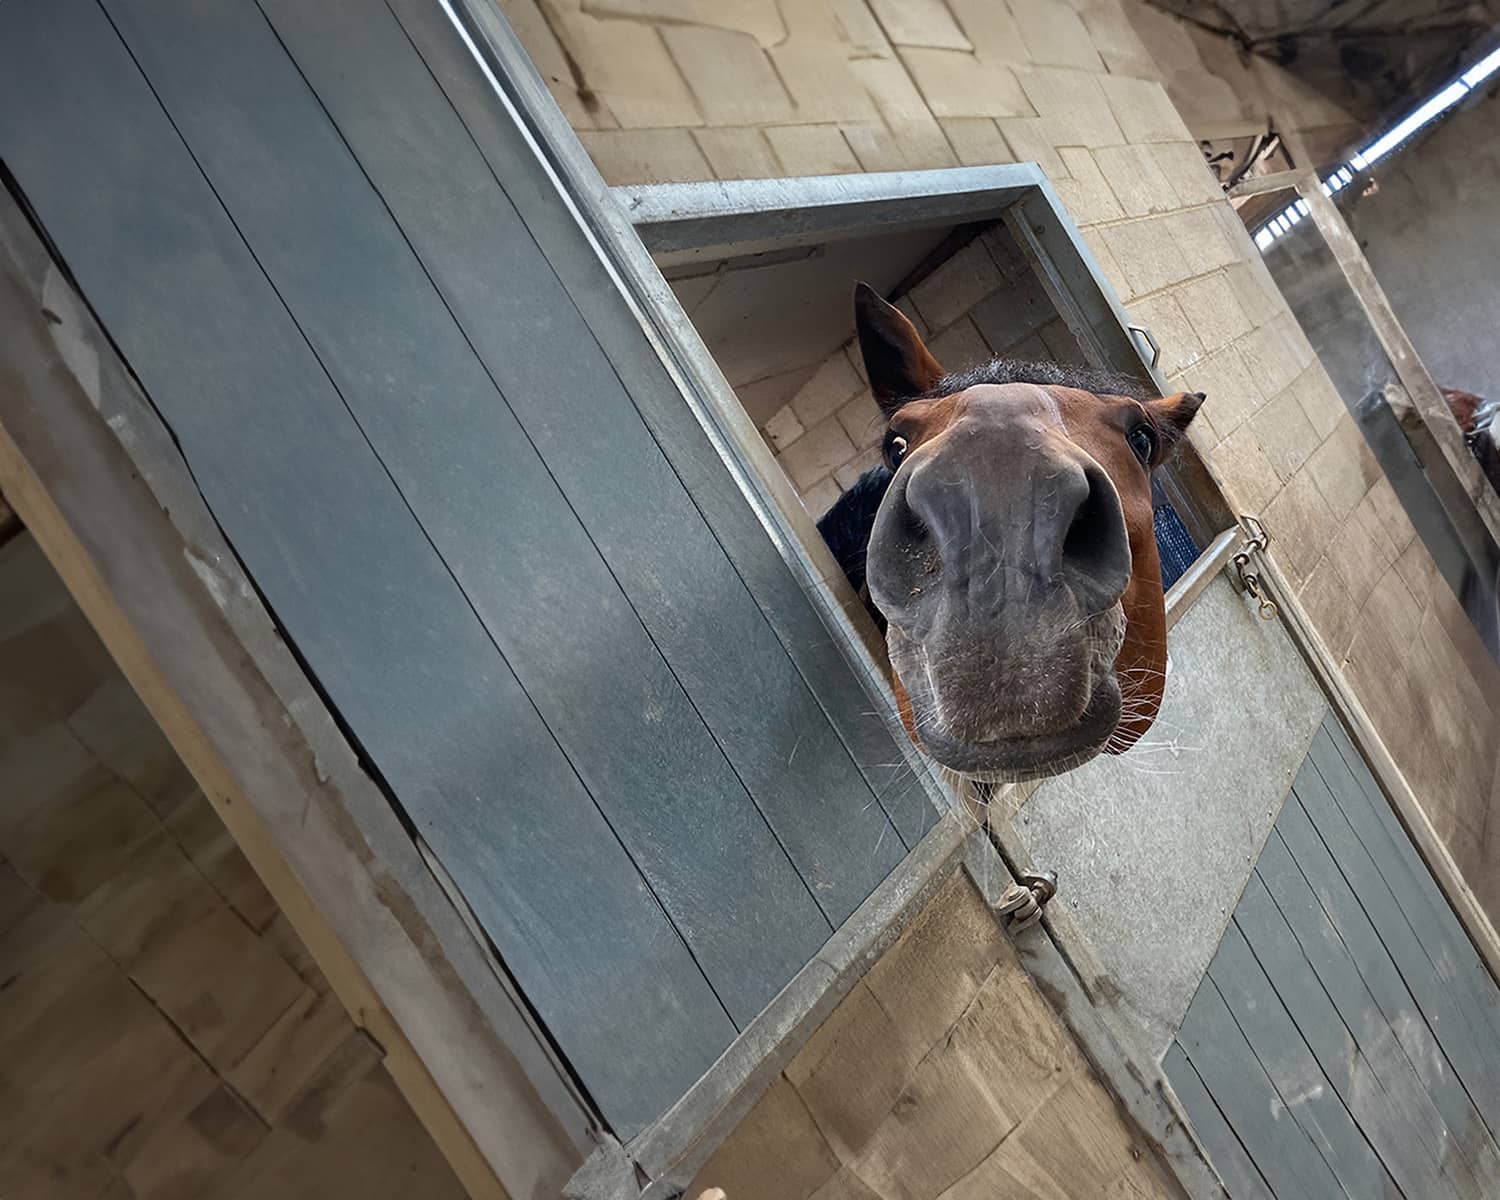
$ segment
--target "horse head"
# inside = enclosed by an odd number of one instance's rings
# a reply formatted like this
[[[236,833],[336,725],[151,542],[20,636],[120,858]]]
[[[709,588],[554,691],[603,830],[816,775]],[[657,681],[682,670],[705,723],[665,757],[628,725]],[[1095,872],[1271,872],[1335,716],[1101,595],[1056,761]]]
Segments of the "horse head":
[[[1205,397],[1195,392],[1160,398],[1138,382],[1097,372],[996,360],[960,374],[946,374],[904,315],[862,283],[856,291],[856,328],[871,388],[886,422],[882,448],[888,481],[873,517],[864,563],[864,579],[872,604],[884,618],[895,689],[907,731],[929,756],[954,771],[979,779],[1018,780],[1057,774],[1104,752],[1122,753],[1149,729],[1161,704],[1166,668],[1166,618],[1151,499],[1151,476],[1183,434]]]

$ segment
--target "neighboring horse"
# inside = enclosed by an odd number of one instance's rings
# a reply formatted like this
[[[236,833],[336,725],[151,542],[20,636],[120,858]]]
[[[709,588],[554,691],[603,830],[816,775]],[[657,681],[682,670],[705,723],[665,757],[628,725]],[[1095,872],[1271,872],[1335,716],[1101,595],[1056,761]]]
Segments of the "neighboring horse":
[[[1500,493],[1500,446],[1497,442],[1496,418],[1500,411],[1500,402],[1484,399],[1471,393],[1451,388],[1439,388],[1464,435],[1466,443],[1480,465],[1491,485]]]
[[[886,420],[882,464],[867,472],[819,521],[820,532],[885,629],[902,721],[915,742],[938,763],[977,780],[1017,780],[1059,774],[1103,752],[1123,753],[1149,729],[1161,704],[1166,666],[1166,624],[1162,581],[1153,530],[1150,478],[1188,426],[1205,397],[1185,392],[1163,399],[1137,381],[1094,371],[997,359],[960,374],[946,374],[903,314],[861,283],[855,295],[856,327],[872,393]]]

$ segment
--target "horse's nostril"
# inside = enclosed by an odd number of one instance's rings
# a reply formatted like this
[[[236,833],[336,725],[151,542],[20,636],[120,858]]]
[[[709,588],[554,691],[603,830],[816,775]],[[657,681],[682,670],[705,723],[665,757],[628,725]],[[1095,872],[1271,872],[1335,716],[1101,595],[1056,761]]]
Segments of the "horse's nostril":
[[[930,528],[910,503],[900,506],[893,530],[914,553],[920,548],[928,547],[932,541]]]
[[[1069,523],[1062,546],[1062,565],[1076,591],[1090,595],[1101,607],[1113,603],[1128,582],[1131,569],[1131,556],[1119,496],[1113,484],[1102,470],[1092,465],[1084,468],[1087,491]]]
[[[940,514],[931,508],[930,497],[912,493],[909,475],[898,475],[882,502],[869,541],[866,566],[866,579],[872,599],[886,618],[897,623],[913,619],[914,610],[923,605],[925,595],[935,587],[942,572],[942,557],[939,545]],[[930,511],[920,511],[925,503]]]
[[[1072,518],[1064,538],[1062,557],[1064,563],[1085,569],[1107,552],[1109,536],[1109,516],[1107,494],[1085,471],[1088,488]]]

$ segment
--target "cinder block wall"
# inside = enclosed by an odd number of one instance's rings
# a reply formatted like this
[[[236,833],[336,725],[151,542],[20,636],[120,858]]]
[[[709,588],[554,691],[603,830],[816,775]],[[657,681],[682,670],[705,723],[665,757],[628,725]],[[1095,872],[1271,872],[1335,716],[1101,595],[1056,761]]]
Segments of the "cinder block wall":
[[[1474,647],[1461,614],[1204,162],[1178,106],[1228,106],[1237,68],[1213,44],[1118,0],[502,0],[505,9],[605,177],[615,183],[847,172],[1035,160],[1048,172],[1129,312],[1158,335],[1173,384],[1211,396],[1191,435],[1235,505],[1263,516],[1274,538],[1273,549],[1438,830],[1493,916],[1500,917],[1500,828],[1493,829],[1500,674]],[[1264,63],[1248,66],[1251,81],[1274,94],[1283,129],[1335,130],[1344,116]],[[807,478],[813,508],[831,491]]]
[[[985,1200],[1002,1197],[1067,1197],[1071,1200],[1165,1200],[1180,1193],[1163,1175],[1152,1148],[1133,1133],[1104,1086],[1095,1078],[1068,1031],[1026,972],[972,883],[961,870],[948,879],[923,911],[834,1011],[705,1166],[685,1195],[718,1186],[733,1200]]]
[[[381,1066],[381,1051],[354,1023],[29,536],[0,545],[0,1193],[7,1200],[396,1200],[401,1197],[460,1200],[461,1185]]]

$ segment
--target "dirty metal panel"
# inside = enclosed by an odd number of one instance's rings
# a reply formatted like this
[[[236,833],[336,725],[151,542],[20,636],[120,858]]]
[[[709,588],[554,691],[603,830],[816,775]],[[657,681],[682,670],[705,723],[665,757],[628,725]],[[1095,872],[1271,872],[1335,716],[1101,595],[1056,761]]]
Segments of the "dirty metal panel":
[[[1172,630],[1165,702],[1157,721],[1142,743],[1121,757],[1102,757],[1039,788],[1014,817],[1012,851],[1033,866],[1057,871],[1060,891],[1048,909],[1059,937],[1084,947],[1101,982],[1116,999],[1122,1036],[1133,1036],[1145,1056],[1155,1062],[1170,1041],[1211,958],[1327,704],[1281,626],[1261,620],[1224,575],[1210,584]]]

